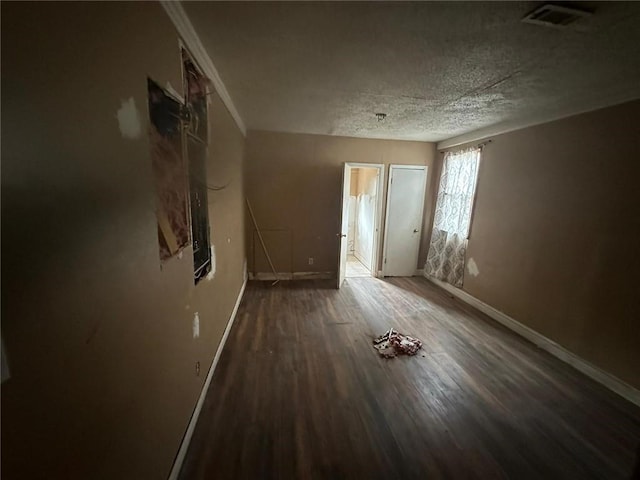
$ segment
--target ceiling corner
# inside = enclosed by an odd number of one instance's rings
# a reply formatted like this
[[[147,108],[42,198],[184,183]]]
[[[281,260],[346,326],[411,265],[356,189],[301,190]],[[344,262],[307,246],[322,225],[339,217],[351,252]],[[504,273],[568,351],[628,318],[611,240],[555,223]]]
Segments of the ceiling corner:
[[[245,124],[234,104],[232,99],[215,66],[195,30],[180,1],[160,0],[160,2],[182,39],[185,45],[189,50],[204,73],[212,82],[216,91],[227,108],[241,132],[246,138],[247,130]]]

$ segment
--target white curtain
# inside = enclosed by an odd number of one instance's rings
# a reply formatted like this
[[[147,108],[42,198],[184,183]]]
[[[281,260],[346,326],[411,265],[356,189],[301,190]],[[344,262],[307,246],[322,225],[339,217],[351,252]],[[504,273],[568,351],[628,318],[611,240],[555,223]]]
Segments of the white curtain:
[[[451,153],[447,152],[444,159],[436,205],[433,228],[425,270],[426,274],[461,288],[463,282],[466,250],[481,152],[481,148],[472,148]]]

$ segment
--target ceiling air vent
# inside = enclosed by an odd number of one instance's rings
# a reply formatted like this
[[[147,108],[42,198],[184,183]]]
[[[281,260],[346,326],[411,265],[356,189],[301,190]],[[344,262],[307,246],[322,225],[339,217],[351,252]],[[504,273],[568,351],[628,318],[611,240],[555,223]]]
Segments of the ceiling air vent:
[[[590,16],[591,12],[569,7],[550,4],[544,4],[525,16],[521,22],[556,28],[564,28],[576,21],[582,18]]]

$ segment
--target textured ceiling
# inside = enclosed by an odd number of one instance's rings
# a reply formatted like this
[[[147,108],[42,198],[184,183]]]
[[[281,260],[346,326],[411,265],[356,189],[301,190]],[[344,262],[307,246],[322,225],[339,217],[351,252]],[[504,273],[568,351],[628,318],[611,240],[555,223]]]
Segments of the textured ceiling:
[[[184,2],[184,7],[248,128],[361,137],[437,141],[496,124],[513,124],[550,119],[640,97],[640,2],[579,2],[595,14],[563,30],[522,23],[520,19],[541,2],[507,2],[339,3],[318,2],[252,3]],[[387,120],[377,123],[374,113],[387,112]]]

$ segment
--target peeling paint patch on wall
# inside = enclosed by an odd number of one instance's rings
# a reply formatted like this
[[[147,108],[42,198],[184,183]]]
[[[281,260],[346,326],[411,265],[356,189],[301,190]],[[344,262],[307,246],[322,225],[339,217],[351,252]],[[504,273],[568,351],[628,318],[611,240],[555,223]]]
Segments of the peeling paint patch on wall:
[[[118,120],[119,127],[122,137],[129,139],[136,139],[140,137],[141,133],[141,122],[139,113],[136,107],[134,98],[132,96],[127,100],[123,100],[120,108],[117,112],[116,117]]]
[[[195,312],[193,320],[193,328],[192,326],[193,332],[193,338],[195,339],[199,338],[200,334],[200,326],[199,313]]]
[[[476,263],[475,262],[473,258],[470,258],[467,263],[467,270],[469,274],[475,277],[477,277],[480,273]]]

